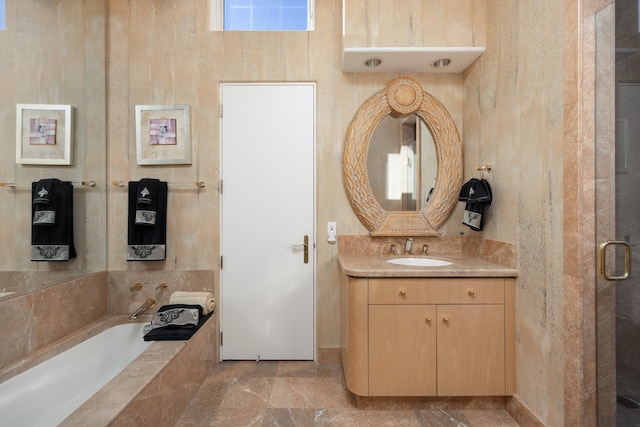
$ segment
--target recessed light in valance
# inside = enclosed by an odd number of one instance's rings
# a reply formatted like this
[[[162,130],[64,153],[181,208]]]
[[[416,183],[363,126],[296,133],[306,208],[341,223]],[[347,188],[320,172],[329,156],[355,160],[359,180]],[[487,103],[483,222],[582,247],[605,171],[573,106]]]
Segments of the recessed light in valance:
[[[344,47],[341,70],[346,73],[461,73],[477,59],[484,51],[485,47]]]
[[[380,66],[382,63],[383,62],[381,58],[376,57],[372,57],[364,61],[364,63],[367,67],[372,68],[374,68]]]
[[[439,69],[444,68],[451,64],[451,59],[447,58],[442,58],[432,62],[431,67]]]

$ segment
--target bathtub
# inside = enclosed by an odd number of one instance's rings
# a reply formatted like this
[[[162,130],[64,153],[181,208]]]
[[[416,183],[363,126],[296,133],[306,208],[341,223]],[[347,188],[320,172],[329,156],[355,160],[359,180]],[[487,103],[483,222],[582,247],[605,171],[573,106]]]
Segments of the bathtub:
[[[16,376],[0,384],[0,413],[2,417],[0,424],[10,426],[55,426],[59,424],[119,373],[146,349],[152,344],[143,340],[143,323],[131,323],[114,326]]]
[[[11,368],[15,373],[0,372],[0,425],[1,426],[92,426],[173,425],[215,362],[215,322],[207,321],[189,341],[168,341],[146,342],[142,339],[144,323],[132,323],[124,316],[116,316],[103,319],[63,340],[41,354],[36,354],[31,360],[21,361]]]

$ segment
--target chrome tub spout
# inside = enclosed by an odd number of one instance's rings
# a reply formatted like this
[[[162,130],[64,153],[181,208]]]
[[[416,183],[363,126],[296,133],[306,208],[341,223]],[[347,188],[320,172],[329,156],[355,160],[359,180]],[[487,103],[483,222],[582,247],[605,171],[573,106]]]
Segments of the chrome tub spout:
[[[129,318],[131,320],[135,320],[138,316],[154,306],[156,304],[156,300],[150,297],[146,299],[146,300],[138,309],[133,312]]]

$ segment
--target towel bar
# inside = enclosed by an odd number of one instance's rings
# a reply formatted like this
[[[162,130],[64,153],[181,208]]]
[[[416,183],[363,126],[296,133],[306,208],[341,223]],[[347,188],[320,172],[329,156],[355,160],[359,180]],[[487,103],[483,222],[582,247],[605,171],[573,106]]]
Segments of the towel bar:
[[[18,183],[4,182],[0,182],[0,187],[14,188],[21,187],[26,187],[31,188],[32,183]],[[77,186],[90,187],[94,187],[96,186],[96,182],[92,180],[88,180],[90,181],[86,181],[72,182],[72,185]]]
[[[125,187],[128,183],[124,181],[112,181],[112,186]],[[195,183],[189,182],[168,182],[168,185],[192,185]],[[203,181],[196,181],[195,184],[198,188],[204,188],[205,186],[205,182]]]

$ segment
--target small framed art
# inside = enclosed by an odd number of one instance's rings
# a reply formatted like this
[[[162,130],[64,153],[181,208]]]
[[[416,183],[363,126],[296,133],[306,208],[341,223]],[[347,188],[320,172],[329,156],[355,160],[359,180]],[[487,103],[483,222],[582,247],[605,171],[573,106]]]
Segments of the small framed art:
[[[135,105],[136,125],[137,161],[139,165],[191,164],[191,157],[189,115],[189,105],[180,104],[180,105]]]
[[[18,104],[16,112],[16,164],[62,165],[72,165],[73,119],[73,108],[69,105],[35,104]]]

